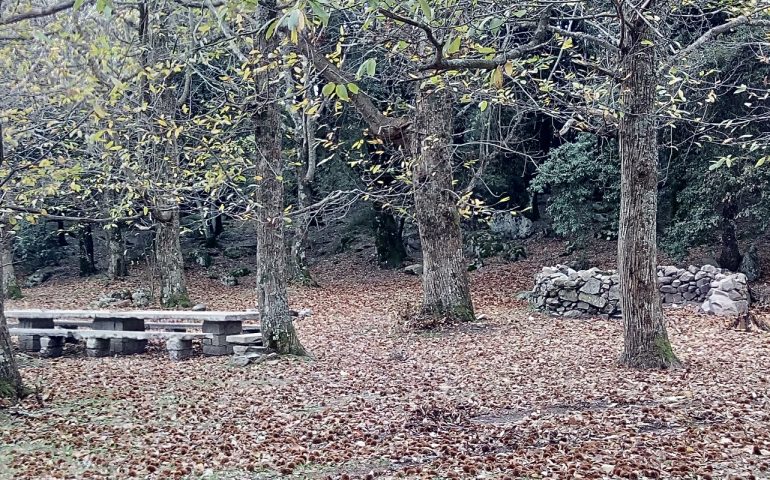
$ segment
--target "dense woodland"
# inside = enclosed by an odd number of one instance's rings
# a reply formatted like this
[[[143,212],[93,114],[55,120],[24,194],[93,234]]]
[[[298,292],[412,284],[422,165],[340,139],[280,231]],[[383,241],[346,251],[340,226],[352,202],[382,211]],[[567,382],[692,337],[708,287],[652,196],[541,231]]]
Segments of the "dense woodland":
[[[0,154],[3,296],[13,300],[66,264],[72,276],[141,277],[162,308],[188,309],[198,302],[188,292],[189,265],[209,267],[212,255],[255,258],[254,298],[266,347],[281,355],[312,356],[294,325],[286,288],[322,284],[309,267],[321,256],[348,251],[363,237],[375,247],[370,266],[421,273],[421,297],[411,300],[420,307],[404,313],[423,329],[477,321],[469,272],[497,255],[512,263],[526,255],[525,237],[566,240],[570,252],[588,250],[595,241],[616,242],[623,329],[620,365],[643,369],[676,369],[683,364],[671,344],[656,281],[659,253],[679,262],[703,245],[712,249],[719,267],[757,277],[770,215],[770,2],[760,1],[499,1],[207,0],[90,1],[4,0],[0,2]],[[25,394],[4,317],[0,314],[0,395],[16,400]]]

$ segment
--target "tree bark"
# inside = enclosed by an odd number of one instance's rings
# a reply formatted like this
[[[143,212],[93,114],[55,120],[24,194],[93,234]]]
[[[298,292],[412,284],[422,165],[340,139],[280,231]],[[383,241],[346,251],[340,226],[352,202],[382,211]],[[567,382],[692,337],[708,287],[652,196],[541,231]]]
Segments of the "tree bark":
[[[413,156],[413,181],[415,209],[423,256],[423,314],[444,317],[453,321],[470,321],[475,319],[471,298],[466,264],[462,253],[462,238],[455,194],[453,190],[451,143],[452,137],[452,101],[450,93],[445,88],[431,91],[417,90],[416,115],[411,145]]]
[[[375,244],[379,265],[384,268],[399,268],[407,257],[406,249],[403,242],[401,225],[390,211],[386,210],[380,202],[373,202],[374,216]]]
[[[125,245],[123,231],[120,225],[114,225],[109,228],[105,228],[105,233],[107,237],[108,249],[108,274],[110,279],[114,280],[128,275],[128,267],[125,255]]]
[[[0,231],[0,263],[2,263],[2,287],[5,298],[14,299],[22,298],[22,293],[15,274],[13,254],[13,244],[15,236],[3,227]]]
[[[722,233],[722,247],[719,259],[720,267],[733,271],[738,271],[742,257],[740,253],[737,237],[736,218],[738,211],[737,205],[731,199],[727,199],[723,205],[721,213],[722,219],[721,225]]]
[[[164,208],[155,213],[155,255],[156,265],[160,273],[160,299],[163,306],[169,308],[180,307],[189,308],[191,304],[186,286],[184,271],[184,261],[179,238],[180,227],[178,205],[167,204]]]
[[[295,115],[295,122],[299,123],[297,130],[298,137],[302,139],[296,175],[297,179],[297,209],[301,210],[312,204],[312,184],[314,180],[317,161],[316,142],[317,122],[316,118],[301,111]],[[316,287],[320,285],[312,277],[307,262],[308,234],[310,223],[310,211],[296,216],[293,223],[293,233],[290,257],[289,274],[292,284]]]
[[[4,292],[0,291],[0,407],[5,403],[15,404],[22,397],[23,393],[23,386],[20,374],[14,356],[9,332],[4,312]],[[4,262],[0,262],[0,276],[4,277]]]
[[[655,48],[647,41],[656,38],[647,20],[629,6],[623,12],[627,22],[622,39],[621,49],[623,76],[620,99],[623,110],[619,123],[619,144],[621,160],[621,200],[618,248],[618,262],[621,304],[624,323],[624,350],[620,360],[622,364],[636,368],[671,368],[680,365],[673,351],[667,334],[657,282],[657,257],[656,226],[658,171],[658,156],[656,110],[657,62]]]
[[[286,256],[284,240],[284,209],[283,160],[281,148],[282,132],[281,116],[277,102],[278,90],[276,81],[280,71],[275,65],[270,66],[269,54],[278,51],[279,41],[277,33],[268,40],[261,29],[255,37],[255,48],[261,56],[255,79],[256,100],[252,117],[255,133],[257,185],[256,189],[257,251],[257,297],[263,341],[265,346],[281,354],[306,355],[306,351],[300,342],[293,324],[288,305]],[[258,25],[265,25],[274,20],[277,11],[275,0],[267,0],[259,4],[257,11]]]
[[[90,224],[87,224],[80,227],[79,248],[80,246],[80,276],[89,276],[95,274],[97,271],[94,252],[93,232]]]

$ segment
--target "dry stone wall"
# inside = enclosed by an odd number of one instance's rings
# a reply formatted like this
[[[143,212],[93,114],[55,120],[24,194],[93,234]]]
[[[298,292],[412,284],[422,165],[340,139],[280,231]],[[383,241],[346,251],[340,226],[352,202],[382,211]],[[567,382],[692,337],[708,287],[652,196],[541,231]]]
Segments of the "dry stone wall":
[[[563,265],[552,267],[544,267],[536,277],[534,288],[530,295],[530,301],[536,308],[556,314],[573,317],[587,315],[620,316],[620,306],[619,277],[614,270],[605,271],[595,268],[577,271]],[[698,304],[705,312],[721,315],[739,314],[748,310],[749,298],[746,276],[741,273],[734,273],[709,265],[701,267],[691,266],[682,269],[674,266],[658,266],[658,283],[663,304]]]

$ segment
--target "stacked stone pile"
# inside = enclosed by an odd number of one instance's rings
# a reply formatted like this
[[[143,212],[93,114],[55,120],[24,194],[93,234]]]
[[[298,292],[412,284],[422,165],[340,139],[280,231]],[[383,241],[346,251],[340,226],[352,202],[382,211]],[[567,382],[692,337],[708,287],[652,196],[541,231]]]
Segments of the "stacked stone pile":
[[[537,308],[560,315],[569,316],[595,315],[616,316],[620,314],[620,306],[619,277],[616,271],[605,271],[595,268],[577,271],[563,265],[552,267],[545,267],[536,277],[535,285],[530,296],[530,302]],[[691,266],[685,268],[678,268],[674,266],[662,266],[658,268],[658,283],[663,304],[698,304],[705,312],[722,315],[743,313],[748,310],[749,298],[746,276],[740,273],[732,273],[710,265],[701,267]]]

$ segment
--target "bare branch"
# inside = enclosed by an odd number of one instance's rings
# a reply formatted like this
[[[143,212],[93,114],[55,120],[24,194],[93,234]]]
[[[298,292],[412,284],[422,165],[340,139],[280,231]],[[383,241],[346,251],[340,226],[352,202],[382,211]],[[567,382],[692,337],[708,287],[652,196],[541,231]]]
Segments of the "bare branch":
[[[39,18],[54,15],[62,11],[72,8],[75,2],[74,0],[70,1],[66,1],[47,8],[34,8],[22,13],[11,16],[7,18],[0,18],[0,26],[8,25],[27,20]]]

